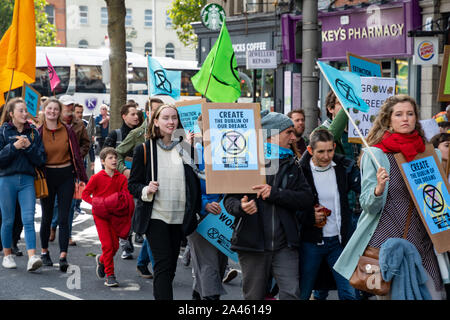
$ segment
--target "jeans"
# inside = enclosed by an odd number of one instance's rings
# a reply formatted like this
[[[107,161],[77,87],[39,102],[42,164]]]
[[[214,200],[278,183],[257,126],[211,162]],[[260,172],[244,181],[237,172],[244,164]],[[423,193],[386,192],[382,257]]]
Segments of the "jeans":
[[[350,285],[348,280],[343,277],[333,269],[333,267],[343,250],[343,248],[339,241],[338,235],[334,237],[323,237],[323,244],[319,245],[315,243],[305,242],[302,243],[300,253],[300,296],[301,300],[307,300],[310,298],[317,276],[321,276],[317,274],[322,260],[325,259],[330,267],[337,286],[339,299],[342,300],[356,300],[354,288]]]
[[[154,264],[154,261],[152,253],[147,238],[145,238],[137,260],[137,266],[145,266],[149,264],[151,261],[153,267]]]
[[[16,201],[18,200],[20,204],[22,221],[25,233],[25,241],[27,250],[36,249],[36,236],[34,224],[35,206],[36,202],[34,184],[34,177],[30,175],[20,174],[15,174],[15,175],[0,177],[0,188],[2,195],[0,198],[0,206],[2,217],[1,233],[2,247],[8,249],[12,247],[12,237],[14,221],[16,209]]]

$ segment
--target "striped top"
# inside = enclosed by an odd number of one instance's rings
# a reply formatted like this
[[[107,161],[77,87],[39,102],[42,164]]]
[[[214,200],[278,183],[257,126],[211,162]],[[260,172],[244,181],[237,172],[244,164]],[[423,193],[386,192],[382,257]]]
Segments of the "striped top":
[[[390,163],[390,169],[389,184],[386,202],[377,227],[368,245],[373,247],[380,248],[383,243],[389,238],[402,238],[407,219],[409,204],[412,200],[394,156],[392,153],[386,153]],[[440,272],[437,260],[431,240],[423,224],[415,206],[414,205],[408,232],[406,239],[416,247],[422,259],[422,265],[432,278],[434,282],[436,290],[442,290],[443,288]]]

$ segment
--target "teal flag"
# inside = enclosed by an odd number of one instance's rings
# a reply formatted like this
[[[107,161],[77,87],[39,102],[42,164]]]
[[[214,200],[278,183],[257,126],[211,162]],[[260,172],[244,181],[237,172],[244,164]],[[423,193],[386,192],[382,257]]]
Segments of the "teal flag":
[[[180,96],[181,80],[181,71],[166,70],[162,67],[158,61],[150,56],[148,56],[148,86],[151,96],[156,95],[168,95],[175,99],[175,100],[179,100]]]
[[[369,112],[369,107],[366,102],[362,98],[361,77],[355,73],[338,70],[325,63],[318,61],[317,63],[322,73],[333,91],[345,109],[355,108],[363,112]]]
[[[240,81],[237,68],[237,64],[231,40],[224,21],[223,22],[219,37],[212,48],[199,71],[191,79],[193,85],[196,90],[213,102],[231,103],[236,101],[240,97],[241,93]]]

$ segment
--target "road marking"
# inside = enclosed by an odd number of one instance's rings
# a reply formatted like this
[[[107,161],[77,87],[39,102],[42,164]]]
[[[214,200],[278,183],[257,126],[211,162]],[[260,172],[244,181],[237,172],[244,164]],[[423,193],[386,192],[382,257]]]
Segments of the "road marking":
[[[70,300],[84,300],[80,298],[69,294],[62,291],[58,290],[54,288],[43,287],[40,289],[42,289],[55,294],[61,296]]]

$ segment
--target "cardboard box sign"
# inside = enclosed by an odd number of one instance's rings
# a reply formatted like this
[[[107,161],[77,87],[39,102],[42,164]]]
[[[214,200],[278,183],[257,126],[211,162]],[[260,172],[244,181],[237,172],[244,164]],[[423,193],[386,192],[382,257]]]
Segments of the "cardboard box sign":
[[[265,164],[260,114],[260,105],[255,103],[202,103],[202,113],[204,133],[203,133],[206,182],[206,190],[208,194],[225,193],[256,193],[251,186],[265,184]]]
[[[201,107],[202,103],[206,103],[206,99],[197,99],[195,100],[187,100],[179,101],[175,102],[175,106],[177,109],[180,119],[182,125],[187,135],[190,130],[196,134],[200,133],[200,129],[198,125],[197,120],[201,112]]]
[[[28,113],[33,117],[37,117],[38,116],[41,103],[40,99],[41,97],[39,93],[35,89],[25,82],[24,83],[22,89],[22,97],[26,104]]]
[[[438,165],[439,161],[434,149],[433,145],[427,143],[425,152],[416,156],[416,158],[412,161],[408,163],[401,153],[396,154],[395,158],[399,166],[401,173],[421,219],[433,243],[435,249],[439,254],[450,250],[450,197],[449,193],[450,187],[441,165]]]

